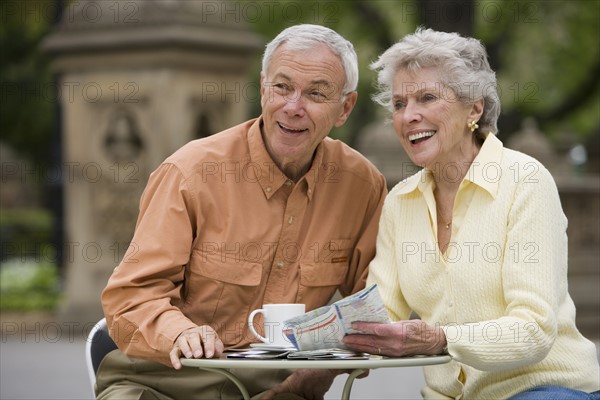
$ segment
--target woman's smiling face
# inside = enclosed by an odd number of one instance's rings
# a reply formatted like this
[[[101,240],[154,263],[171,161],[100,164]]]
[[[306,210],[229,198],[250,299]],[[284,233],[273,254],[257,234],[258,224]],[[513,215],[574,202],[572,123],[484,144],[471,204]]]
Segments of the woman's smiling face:
[[[482,110],[482,102],[477,102],[473,104],[466,104],[460,101],[454,91],[448,86],[442,83],[438,71],[434,68],[424,68],[412,73],[404,69],[399,69],[394,78],[392,87],[393,125],[402,145],[412,162],[420,166],[434,170],[437,164],[444,165],[455,162],[460,163],[471,162],[475,144],[472,132],[467,128],[467,123],[473,120],[479,120]]]

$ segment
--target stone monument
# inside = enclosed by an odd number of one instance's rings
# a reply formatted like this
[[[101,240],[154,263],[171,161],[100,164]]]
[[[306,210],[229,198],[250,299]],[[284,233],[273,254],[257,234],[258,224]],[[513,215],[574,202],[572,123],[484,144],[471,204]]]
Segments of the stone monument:
[[[568,151],[560,151],[560,148],[578,149],[575,136],[567,132],[560,138],[558,147],[550,141],[547,135],[540,131],[535,120],[527,117],[523,122],[522,129],[514,133],[506,143],[507,147],[527,154],[537,159],[552,173],[558,189],[563,210],[568,220],[567,234],[568,238],[568,275],[569,291],[577,308],[576,321],[579,330],[588,337],[596,340],[600,338],[600,318],[598,311],[600,300],[598,289],[600,282],[600,271],[598,267],[600,259],[600,180],[597,174],[582,173],[568,156]]]
[[[65,302],[62,312],[63,319],[88,323],[101,319],[100,294],[109,276],[129,247],[134,258],[136,245],[130,243],[138,211],[139,199],[151,171],[170,154],[188,141],[211,134],[248,118],[248,103],[260,101],[258,84],[252,84],[247,71],[256,63],[265,41],[241,21],[222,18],[220,13],[232,7],[227,1],[79,1],[67,6],[56,29],[45,38],[41,48],[52,57],[61,110],[63,151],[64,222]]]
[[[412,163],[402,146],[399,139],[396,134],[390,120],[390,117],[382,111],[379,111],[377,115],[370,124],[366,125],[361,131],[358,137],[357,149],[375,165],[382,173],[385,176],[388,190],[404,179],[418,172],[421,168]]]

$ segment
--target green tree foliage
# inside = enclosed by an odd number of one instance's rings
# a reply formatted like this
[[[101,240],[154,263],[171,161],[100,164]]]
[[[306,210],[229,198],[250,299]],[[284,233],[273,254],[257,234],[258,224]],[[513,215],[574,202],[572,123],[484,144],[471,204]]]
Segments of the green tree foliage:
[[[55,88],[48,66],[48,61],[39,50],[39,45],[44,36],[49,32],[55,18],[57,8],[55,2],[48,0],[28,0],[22,1],[9,0],[0,2],[0,94],[1,98],[0,117],[0,127],[2,134],[2,141],[8,143],[22,154],[32,158],[39,164],[49,163],[48,152],[53,126],[56,97]]]
[[[361,79],[359,86],[359,102],[347,125],[338,134],[348,142],[353,143],[362,126],[376,117],[375,107],[369,99],[373,89],[374,75],[367,67],[380,53],[403,36],[428,21],[430,27],[454,25],[456,31],[471,32],[487,46],[492,66],[497,72],[503,111],[498,125],[504,138],[519,129],[521,120],[529,115],[537,118],[543,132],[553,134],[567,129],[584,138],[600,128],[599,108],[600,104],[598,77],[600,73],[600,2],[596,0],[574,0],[570,1],[548,0],[476,0],[448,1],[391,0],[298,2],[293,0],[277,2],[280,19],[255,18],[254,27],[268,39],[287,26],[303,22],[327,25],[341,33],[355,44],[359,57]],[[253,2],[260,4],[265,11],[273,1]],[[469,27],[457,25],[467,23]],[[242,0],[240,4],[250,3]]]
[[[506,126],[511,128],[526,115],[535,117],[545,132],[552,134],[564,130],[572,131],[583,137],[592,133],[600,127],[600,98],[599,94],[600,58],[600,2],[579,0],[571,1],[497,1],[486,0],[477,3],[476,35],[486,44],[497,72]]]
[[[272,1],[241,0],[228,7],[239,21],[250,24],[268,39],[287,26],[299,23],[311,23],[329,26],[341,33],[355,44],[359,56],[360,78],[358,104],[348,123],[334,134],[353,145],[361,128],[378,116],[369,95],[373,92],[374,74],[367,67],[385,49],[426,20],[446,23],[459,20],[448,7],[458,4],[470,17],[460,19],[460,24],[468,23],[472,25],[474,36],[480,38],[488,48],[492,65],[497,72],[503,108],[500,124],[501,133],[506,136],[519,128],[520,122],[525,116],[533,116],[538,120],[543,131],[550,134],[567,129],[585,137],[600,128],[600,102],[598,77],[600,73],[600,0],[503,0],[428,1],[426,13],[420,9],[424,2],[417,0],[340,0],[306,1],[290,0]],[[56,96],[47,60],[39,50],[40,41],[52,27],[57,2],[50,0],[7,0],[0,3],[0,78],[1,92],[0,123],[2,139],[39,164],[46,164],[55,114]],[[254,111],[258,112],[260,104],[254,104]]]

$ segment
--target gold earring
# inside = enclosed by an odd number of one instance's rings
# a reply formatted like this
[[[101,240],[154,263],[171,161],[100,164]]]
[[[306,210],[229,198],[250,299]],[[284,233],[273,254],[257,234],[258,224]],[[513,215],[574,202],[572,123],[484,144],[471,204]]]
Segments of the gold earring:
[[[467,124],[467,125],[471,131],[472,132],[479,128],[479,124],[478,126],[477,121],[472,121]]]

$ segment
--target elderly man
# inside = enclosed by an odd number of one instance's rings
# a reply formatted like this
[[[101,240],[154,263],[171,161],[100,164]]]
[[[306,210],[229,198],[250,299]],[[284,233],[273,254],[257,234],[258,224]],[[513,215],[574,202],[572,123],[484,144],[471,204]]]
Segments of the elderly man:
[[[327,304],[338,289],[343,296],[363,289],[369,263],[374,256],[377,225],[386,191],[385,179],[364,157],[339,141],[327,137],[331,130],[344,124],[357,101],[358,62],[352,45],[333,30],[321,26],[297,25],[285,30],[266,46],[261,73],[261,116],[212,136],[188,143],[168,158],[152,173],[140,203],[140,213],[130,250],[113,273],[101,298],[112,336],[119,348],[107,355],[99,371],[96,388],[99,398],[186,398],[207,399],[240,397],[237,389],[218,374],[182,367],[179,358],[219,357],[225,349],[246,347],[256,339],[247,331],[248,313],[266,303],[304,303],[308,311]],[[309,370],[287,371],[261,371],[233,370],[256,398],[270,398],[286,393],[312,398],[324,396],[338,371]]]

